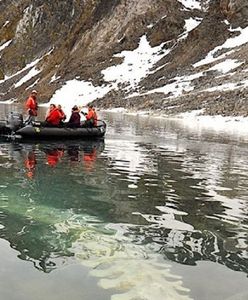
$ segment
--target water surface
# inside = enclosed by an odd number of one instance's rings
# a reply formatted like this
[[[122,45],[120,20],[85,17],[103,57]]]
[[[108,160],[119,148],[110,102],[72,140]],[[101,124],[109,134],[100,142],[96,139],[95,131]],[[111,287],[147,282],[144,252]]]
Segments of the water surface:
[[[101,116],[107,121],[108,129],[105,140],[96,142],[70,141],[45,142],[0,141],[0,252],[1,256],[0,291],[4,300],[55,299],[89,300],[156,299],[217,299],[248,299],[247,283],[248,263],[247,241],[248,223],[248,177],[247,172],[248,136],[233,135],[223,132],[190,128],[177,121],[106,113]],[[2,115],[12,108],[3,106]]]

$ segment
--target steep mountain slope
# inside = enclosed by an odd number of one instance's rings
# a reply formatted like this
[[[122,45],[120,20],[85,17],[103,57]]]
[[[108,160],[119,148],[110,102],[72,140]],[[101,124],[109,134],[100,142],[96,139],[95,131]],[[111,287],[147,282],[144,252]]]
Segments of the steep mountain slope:
[[[153,0],[65,0],[55,1],[27,0],[1,0],[0,5],[0,85],[1,101],[9,100],[23,101],[31,88],[39,89],[41,102],[65,95],[65,89],[70,89],[76,81],[80,92],[67,95],[68,104],[79,101],[89,102],[95,99],[97,106],[107,108],[119,106],[136,109],[154,109],[169,113],[176,113],[191,110],[202,109],[202,113],[229,115],[248,115],[248,72],[247,59],[248,37],[248,0]]]

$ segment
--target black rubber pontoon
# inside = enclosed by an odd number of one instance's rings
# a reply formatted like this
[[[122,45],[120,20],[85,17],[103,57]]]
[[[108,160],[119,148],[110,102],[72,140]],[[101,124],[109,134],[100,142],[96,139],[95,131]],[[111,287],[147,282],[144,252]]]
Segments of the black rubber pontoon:
[[[4,121],[0,121],[0,136],[10,136],[14,138],[18,137],[30,139],[86,139],[92,139],[103,138],[105,134],[106,130],[106,122],[99,120],[97,126],[93,127],[84,127],[70,128],[65,124],[59,127],[47,127],[41,124],[43,122],[35,122],[31,124],[25,126],[23,120],[22,115],[17,113],[10,113],[8,120]]]
[[[98,138],[103,137],[106,131],[106,126],[100,126],[89,128],[85,128],[81,127],[79,128],[57,127],[48,127],[36,126],[28,125],[16,131],[16,134],[21,136],[24,138],[88,138],[86,139],[94,138]]]
[[[32,125],[28,125],[16,131],[16,134],[19,135],[24,138],[52,138],[56,139],[63,138],[61,139],[68,138],[68,139],[77,138],[87,139],[102,138],[105,134],[106,130],[106,126],[105,122],[101,121],[103,123],[102,124],[95,127],[89,127],[69,128],[65,126],[63,127],[47,127]]]

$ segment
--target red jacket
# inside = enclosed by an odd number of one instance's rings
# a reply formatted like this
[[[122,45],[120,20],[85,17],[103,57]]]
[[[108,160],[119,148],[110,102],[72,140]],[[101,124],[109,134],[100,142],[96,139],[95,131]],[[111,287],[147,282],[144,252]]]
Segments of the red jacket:
[[[93,126],[97,126],[97,115],[95,110],[94,109],[90,109],[85,117],[87,118],[85,119],[89,121],[90,120],[91,120],[93,125]]]
[[[34,96],[30,96],[27,100],[25,105],[30,115],[37,116],[38,105],[37,104],[36,97]]]
[[[56,108],[54,108],[54,109],[50,111],[46,119],[46,121],[52,125],[57,126],[60,124],[61,119],[61,115],[58,109]]]
[[[86,116],[85,116],[87,120],[92,120],[90,119],[94,120],[94,111],[93,110],[89,110]]]

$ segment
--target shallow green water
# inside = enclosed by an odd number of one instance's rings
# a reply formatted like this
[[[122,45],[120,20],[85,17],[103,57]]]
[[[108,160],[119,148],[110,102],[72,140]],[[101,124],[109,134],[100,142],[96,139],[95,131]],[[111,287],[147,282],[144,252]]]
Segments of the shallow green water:
[[[19,299],[69,299],[77,300],[167,299],[247,299],[248,254],[247,249],[248,215],[248,175],[247,171],[248,137],[201,130],[192,130],[175,121],[111,114],[104,113],[103,117],[107,120],[108,132],[104,142],[11,142],[1,141],[0,148],[0,252],[1,257],[0,284],[1,300]]]

